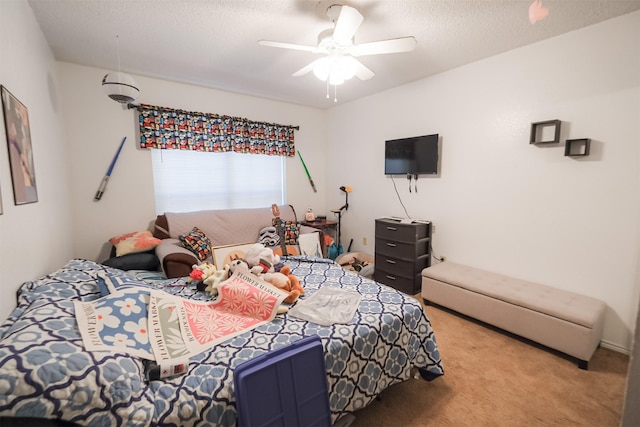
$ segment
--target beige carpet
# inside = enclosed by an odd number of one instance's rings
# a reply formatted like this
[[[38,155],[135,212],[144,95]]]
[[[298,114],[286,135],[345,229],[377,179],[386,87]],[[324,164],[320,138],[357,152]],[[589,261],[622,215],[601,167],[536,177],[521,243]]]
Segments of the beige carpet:
[[[392,386],[366,408],[356,412],[352,427],[391,426],[619,426],[621,418],[629,357],[609,349],[599,348],[590,362],[588,371],[579,369],[574,361],[453,313],[440,307],[426,306],[426,312],[432,323],[441,354],[445,375],[430,382],[414,379]]]

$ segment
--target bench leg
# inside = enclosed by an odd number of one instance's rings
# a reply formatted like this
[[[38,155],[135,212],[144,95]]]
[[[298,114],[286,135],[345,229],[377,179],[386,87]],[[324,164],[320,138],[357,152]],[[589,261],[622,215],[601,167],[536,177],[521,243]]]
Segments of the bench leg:
[[[578,360],[578,367],[583,370],[588,370],[588,364],[589,362],[585,360]]]

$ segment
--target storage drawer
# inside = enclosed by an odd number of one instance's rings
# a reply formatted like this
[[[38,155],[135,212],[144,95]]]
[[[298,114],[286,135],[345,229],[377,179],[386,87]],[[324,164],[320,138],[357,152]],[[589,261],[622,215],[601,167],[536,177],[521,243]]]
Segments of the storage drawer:
[[[421,276],[420,274],[407,277],[392,274],[381,269],[376,265],[374,273],[374,280],[396,289],[409,295],[414,295],[420,292],[421,284]]]
[[[429,260],[429,256],[427,255],[420,257],[414,260],[408,260],[389,257],[376,251],[375,261],[375,265],[390,273],[405,276],[409,276],[413,274],[420,273],[422,270],[430,265]]]
[[[429,237],[428,228],[431,224],[423,223],[402,224],[398,221],[390,220],[376,220],[375,227],[375,233],[376,237],[380,237],[391,240],[406,242],[414,242],[420,239]]]
[[[413,243],[406,243],[388,239],[376,237],[375,250],[376,254],[383,254],[393,258],[413,260],[419,256],[429,253],[428,248],[429,244],[429,240],[426,238]]]

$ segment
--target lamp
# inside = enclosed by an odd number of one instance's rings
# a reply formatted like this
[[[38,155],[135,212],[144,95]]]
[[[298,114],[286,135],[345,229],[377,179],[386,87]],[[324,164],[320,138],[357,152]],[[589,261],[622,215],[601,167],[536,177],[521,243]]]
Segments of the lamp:
[[[343,210],[348,210],[349,205],[348,202],[348,195],[353,189],[349,186],[342,186],[338,188],[345,193],[345,204],[337,210],[331,210],[338,217],[337,232],[337,242],[336,246],[337,248],[337,252],[336,257],[343,253],[342,246],[340,242],[341,236],[341,218]]]
[[[102,80],[102,87],[107,96],[119,103],[127,105],[131,103],[136,99],[140,92],[139,88],[132,77],[120,71],[119,35],[116,35],[118,71],[106,74]]]
[[[340,209],[340,211],[344,210],[348,210],[349,205],[348,202],[348,195],[352,190],[352,188],[348,186],[341,186],[340,189],[341,191],[345,192],[345,205],[343,205]]]
[[[113,72],[105,75],[102,81],[102,88],[108,97],[120,103],[128,104],[134,101],[140,92],[133,78],[127,74],[117,71],[119,72]]]

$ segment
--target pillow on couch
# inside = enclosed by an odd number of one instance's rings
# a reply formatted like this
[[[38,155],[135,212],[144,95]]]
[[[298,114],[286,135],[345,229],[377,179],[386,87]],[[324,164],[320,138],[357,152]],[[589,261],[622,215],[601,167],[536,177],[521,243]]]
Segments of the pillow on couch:
[[[154,237],[150,231],[146,230],[146,231],[133,232],[110,238],[109,241],[116,249],[116,256],[121,256],[133,253],[146,252],[154,248],[160,244],[161,240]]]
[[[257,243],[261,243],[266,247],[274,247],[279,245],[280,239],[275,226],[268,226],[261,229],[258,236]]]
[[[180,235],[179,238],[185,248],[190,250],[197,256],[200,261],[204,261],[211,256],[211,242],[204,232],[197,227],[193,227],[192,231],[185,235]]]
[[[297,245],[298,243],[299,229],[295,221],[282,221],[281,223],[284,230],[285,244],[290,245]],[[273,218],[272,225],[277,228],[278,226],[276,218]]]

